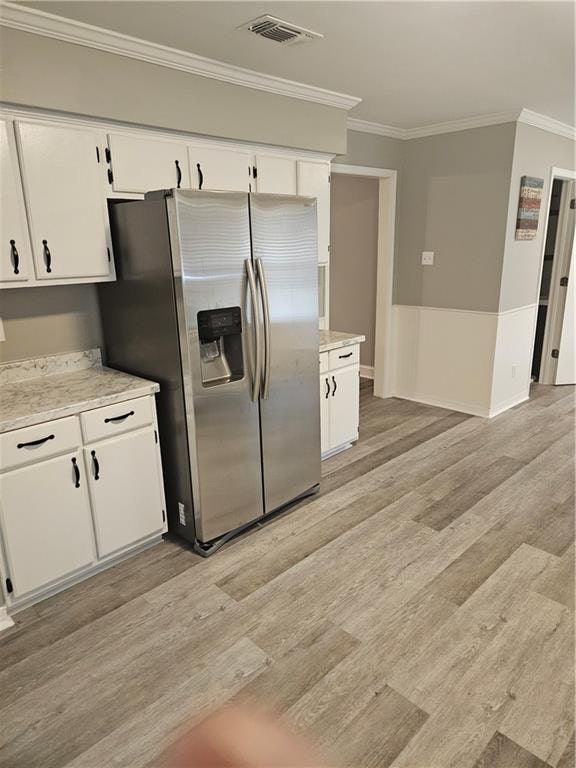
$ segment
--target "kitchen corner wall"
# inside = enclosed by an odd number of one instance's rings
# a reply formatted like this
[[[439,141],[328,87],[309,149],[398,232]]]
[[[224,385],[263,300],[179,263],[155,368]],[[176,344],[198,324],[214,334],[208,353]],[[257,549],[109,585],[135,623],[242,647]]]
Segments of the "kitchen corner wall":
[[[483,416],[491,414],[492,381],[498,309],[516,127],[515,122],[408,140],[403,159],[397,251],[395,264],[393,349],[395,382],[394,391],[398,396]],[[434,266],[421,265],[421,251],[434,251]]]

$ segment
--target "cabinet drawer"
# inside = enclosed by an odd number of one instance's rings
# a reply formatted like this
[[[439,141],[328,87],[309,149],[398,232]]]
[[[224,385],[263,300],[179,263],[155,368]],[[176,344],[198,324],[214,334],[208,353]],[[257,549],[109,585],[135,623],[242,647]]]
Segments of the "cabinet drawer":
[[[346,366],[359,364],[360,356],[360,351],[359,344],[353,344],[355,345],[346,346],[333,350],[329,352],[330,359],[329,362],[330,370]]]
[[[152,424],[153,420],[153,405],[151,396],[126,401],[85,412],[81,414],[82,428],[85,442],[90,443],[145,426]]]
[[[320,373],[326,373],[329,369],[329,360],[330,352],[320,353]]]
[[[48,458],[76,448],[82,444],[79,422],[76,416],[69,417],[45,423],[0,434],[0,470],[6,470]]]

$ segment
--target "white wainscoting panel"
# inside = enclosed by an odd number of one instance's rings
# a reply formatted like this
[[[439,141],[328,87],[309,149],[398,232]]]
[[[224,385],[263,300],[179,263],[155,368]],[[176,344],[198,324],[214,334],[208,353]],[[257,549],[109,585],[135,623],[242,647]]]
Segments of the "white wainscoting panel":
[[[481,416],[491,416],[492,377],[498,317],[496,313],[401,305],[393,305],[393,368],[395,396]]]
[[[497,314],[497,327],[490,412],[489,416],[494,416],[529,398],[532,355],[532,343],[534,338],[537,309],[537,305],[529,305]]]

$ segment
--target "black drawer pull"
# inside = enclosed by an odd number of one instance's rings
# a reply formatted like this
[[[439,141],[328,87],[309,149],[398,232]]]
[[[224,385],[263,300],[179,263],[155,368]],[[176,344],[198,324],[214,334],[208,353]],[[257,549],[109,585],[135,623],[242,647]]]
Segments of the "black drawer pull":
[[[14,274],[19,275],[19,256],[14,239],[10,240],[12,262],[13,266],[13,270]]]
[[[203,174],[200,163],[197,163],[198,179],[199,187],[198,185],[199,190],[202,190],[203,182],[204,179]]]
[[[54,433],[45,437],[37,440],[24,443],[18,443],[16,448],[20,449],[28,447],[35,447],[43,444],[50,440],[54,439]]]
[[[329,397],[330,393],[330,384],[328,378],[325,378],[326,386],[327,386],[327,390],[325,395],[325,399],[327,399]]]
[[[332,376],[333,387],[332,396],[334,396],[336,392],[337,388],[337,383],[334,376]]]
[[[353,354],[353,352],[349,352],[349,353],[341,355],[339,355],[339,359],[343,359],[351,357]]]
[[[176,171],[177,175],[177,186],[178,190],[181,187],[182,173],[181,169],[179,165],[179,161],[175,160]]]
[[[76,458],[72,458],[71,460],[72,462],[74,473],[75,478],[75,482],[74,487],[79,489],[80,485],[80,472],[78,467]]]
[[[94,473],[94,480],[99,480],[99,475],[100,469],[98,460],[96,457],[96,451],[92,449],[91,454],[93,463]]]
[[[113,417],[105,418],[104,422],[107,423],[117,423],[122,421],[128,418],[129,417],[134,415],[134,411],[131,411],[127,413],[116,417]]]
[[[46,265],[46,271],[51,274],[51,254],[46,240],[42,240],[43,248],[43,252]]]

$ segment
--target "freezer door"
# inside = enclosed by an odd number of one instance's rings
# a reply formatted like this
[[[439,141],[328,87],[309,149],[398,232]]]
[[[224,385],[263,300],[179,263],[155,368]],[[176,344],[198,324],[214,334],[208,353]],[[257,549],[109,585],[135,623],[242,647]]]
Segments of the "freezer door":
[[[263,515],[258,398],[253,399],[253,384],[255,375],[255,327],[247,281],[247,271],[251,258],[248,198],[247,194],[175,190],[172,198],[167,201],[172,246],[176,301],[182,359],[197,538],[202,542],[208,542]]]
[[[268,514],[318,484],[320,479],[320,419],[318,390],[319,340],[316,214],[316,203],[314,199],[254,194],[250,196],[253,256],[263,278],[258,282],[261,290],[264,317],[267,296],[269,311],[269,344],[263,355],[263,374],[260,400],[265,509]]]

